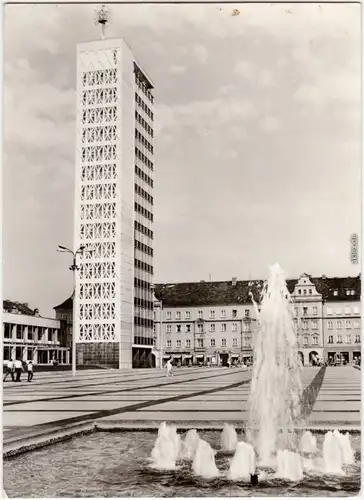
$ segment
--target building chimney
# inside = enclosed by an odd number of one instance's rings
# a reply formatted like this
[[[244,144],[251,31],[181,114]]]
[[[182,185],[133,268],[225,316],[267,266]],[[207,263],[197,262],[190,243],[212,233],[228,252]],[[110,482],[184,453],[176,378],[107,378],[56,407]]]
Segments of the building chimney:
[[[232,286],[236,286],[237,282],[237,277],[232,277]]]

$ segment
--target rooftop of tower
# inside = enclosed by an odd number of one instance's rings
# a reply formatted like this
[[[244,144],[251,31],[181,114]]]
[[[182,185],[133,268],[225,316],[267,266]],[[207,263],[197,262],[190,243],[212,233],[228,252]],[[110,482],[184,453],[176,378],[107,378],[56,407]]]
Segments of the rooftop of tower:
[[[124,38],[120,37],[113,38],[108,38],[95,40],[83,41],[77,43],[77,52],[86,52],[90,50],[94,50],[111,49],[123,46],[126,46],[132,55],[134,63],[134,70],[139,72],[142,80],[144,81],[149,89],[153,89],[154,85],[153,81],[140,63],[136,57],[134,52],[132,48]]]

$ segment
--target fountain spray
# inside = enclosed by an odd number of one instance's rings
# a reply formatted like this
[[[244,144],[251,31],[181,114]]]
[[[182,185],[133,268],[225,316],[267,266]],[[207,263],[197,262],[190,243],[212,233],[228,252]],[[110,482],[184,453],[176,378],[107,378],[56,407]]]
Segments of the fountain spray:
[[[302,392],[300,373],[301,368],[298,357],[297,336],[293,320],[294,316],[290,295],[287,288],[285,275],[279,265],[271,266],[268,280],[263,288],[259,314],[257,306],[258,324],[258,329],[253,342],[253,350],[254,360],[251,387],[249,399],[249,412],[248,435],[251,443],[257,451],[260,463],[264,465],[270,465],[278,450],[292,450],[296,449],[294,427],[300,416],[300,403]]]

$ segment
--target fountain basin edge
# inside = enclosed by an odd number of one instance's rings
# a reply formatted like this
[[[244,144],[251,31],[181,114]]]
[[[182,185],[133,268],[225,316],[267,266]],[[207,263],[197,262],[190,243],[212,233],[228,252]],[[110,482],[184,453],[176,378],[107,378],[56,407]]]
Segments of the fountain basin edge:
[[[98,432],[148,432],[156,434],[162,421],[141,422],[120,421],[112,422],[97,421],[73,424],[68,424],[62,427],[38,430],[39,432],[30,429],[29,432],[16,436],[5,438],[3,444],[3,459],[9,458],[38,449],[50,446],[57,443],[66,441],[78,436],[90,434]],[[168,425],[173,425],[177,427],[177,433],[182,434],[191,429],[195,429],[198,431],[214,431],[218,432],[222,431],[225,421],[207,422],[185,421],[173,420],[175,421],[167,421]],[[297,426],[294,430],[299,431],[308,430],[317,434],[323,434],[328,431],[336,429],[340,432],[348,432],[354,435],[361,434],[361,426],[345,425],[332,425],[331,423],[327,425],[315,425]],[[245,434],[245,428],[240,421],[238,422],[231,421],[230,423],[234,425],[238,433]]]

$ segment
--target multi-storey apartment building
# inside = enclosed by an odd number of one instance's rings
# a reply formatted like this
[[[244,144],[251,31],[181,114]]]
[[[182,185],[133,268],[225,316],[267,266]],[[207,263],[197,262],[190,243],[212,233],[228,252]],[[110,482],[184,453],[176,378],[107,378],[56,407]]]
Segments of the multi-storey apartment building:
[[[20,304],[16,302],[5,300],[3,307],[3,360],[11,360],[20,359],[26,361],[32,360],[35,365],[52,365],[55,361],[59,364],[69,364],[69,350],[64,343],[64,335],[63,326],[59,320],[41,317],[37,309],[33,310],[29,308],[27,304]]]
[[[121,39],[107,39],[79,44],[77,48],[77,120],[74,245],[90,247],[93,251],[79,254],[80,269],[77,275],[75,300],[76,322],[74,329],[77,345],[77,364],[101,364],[127,368],[143,366],[153,366],[153,296],[150,286],[153,276],[153,202],[154,141],[153,84],[136,60],[127,44]]]
[[[56,319],[62,322],[64,331],[65,346],[70,348],[70,355],[72,358],[72,338],[73,306],[72,308],[73,300],[72,296],[65,301],[61,304],[54,307],[55,315]]]
[[[294,320],[296,325],[299,354],[304,365],[313,364],[317,358],[324,359],[324,342],[323,333],[324,329],[323,316],[323,296],[318,290],[321,286],[316,287],[309,275],[303,273],[298,280],[289,280],[288,287],[294,304],[295,316]]]
[[[295,285],[292,293],[292,297],[295,303],[299,351],[305,364],[311,364],[314,357],[321,357],[326,361],[335,360],[336,354],[342,354],[342,358],[351,363],[355,357],[360,357],[361,343],[360,330],[361,326],[360,309],[361,282],[360,277],[334,278],[329,278],[325,276],[314,278],[304,273]]]
[[[158,306],[155,321],[156,343],[159,348],[160,355],[166,360],[172,357],[176,364],[189,365],[203,363],[208,363],[225,366],[230,363],[245,361],[250,361],[252,354],[252,333],[256,325],[253,305],[249,298],[249,290],[248,283],[239,282],[234,278],[229,282],[217,282],[183,283],[172,285],[156,285],[156,302]]]
[[[330,282],[330,289],[327,297],[323,304],[324,316],[324,343],[325,359],[335,361],[336,356],[340,354],[343,360],[349,363],[353,362],[355,358],[361,358],[361,334],[360,281],[354,278],[346,278],[342,279],[335,279]]]
[[[253,336],[258,324],[260,294],[263,286],[263,281],[232,281],[218,282],[184,283],[156,285],[155,290],[156,299],[155,334],[159,357],[166,359],[172,357],[177,364],[193,364],[210,362],[219,365],[224,365],[235,360],[247,362],[251,360]],[[295,312],[294,321],[297,333],[298,353],[304,365],[312,365],[322,358],[325,362],[338,353],[342,353],[343,357],[349,362],[360,355],[360,277],[348,278],[327,278],[323,276],[316,278],[304,273],[297,279],[287,280],[287,287],[291,295]],[[250,293],[258,304],[253,306]]]

